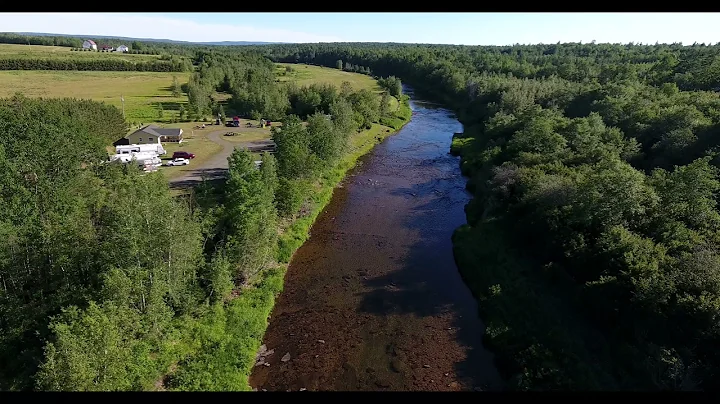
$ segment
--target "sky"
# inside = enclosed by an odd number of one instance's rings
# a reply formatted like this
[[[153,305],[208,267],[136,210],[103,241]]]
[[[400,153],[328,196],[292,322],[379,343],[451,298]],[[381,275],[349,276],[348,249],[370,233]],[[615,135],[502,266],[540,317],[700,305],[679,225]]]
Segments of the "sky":
[[[648,44],[682,42],[683,44],[720,42],[720,13],[261,13],[0,13],[0,32],[36,32],[81,35],[94,35],[165,39],[196,42],[239,41],[284,42],[391,42],[475,45],[502,45],[568,42],[627,43],[631,42]]]

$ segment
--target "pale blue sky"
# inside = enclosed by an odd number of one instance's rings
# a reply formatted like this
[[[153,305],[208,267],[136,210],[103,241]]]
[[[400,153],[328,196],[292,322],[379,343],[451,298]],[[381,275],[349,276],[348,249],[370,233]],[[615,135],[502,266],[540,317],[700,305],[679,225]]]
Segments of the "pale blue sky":
[[[715,43],[720,42],[720,13],[261,13],[212,13],[0,13],[0,32],[42,32],[85,35],[101,35],[199,41],[338,42],[393,42],[483,45],[507,45],[517,43],[589,42],[634,43]]]

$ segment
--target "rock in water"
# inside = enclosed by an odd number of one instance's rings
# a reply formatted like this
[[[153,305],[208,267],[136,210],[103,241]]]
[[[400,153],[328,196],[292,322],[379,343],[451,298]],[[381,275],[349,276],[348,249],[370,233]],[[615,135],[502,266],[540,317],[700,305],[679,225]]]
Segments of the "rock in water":
[[[289,353],[289,352],[285,354],[281,359],[282,362],[288,362],[291,358],[290,354]]]

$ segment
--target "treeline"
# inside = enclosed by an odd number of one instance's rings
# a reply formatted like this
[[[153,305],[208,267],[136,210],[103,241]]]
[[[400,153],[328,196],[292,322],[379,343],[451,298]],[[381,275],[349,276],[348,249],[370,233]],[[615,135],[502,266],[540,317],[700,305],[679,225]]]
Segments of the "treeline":
[[[459,229],[454,238],[457,261],[466,280],[480,300],[483,318],[488,325],[486,341],[497,353],[499,367],[517,389],[635,390],[715,389],[719,384],[720,358],[713,347],[720,339],[720,262],[717,193],[720,188],[716,154],[720,124],[720,100],[716,92],[703,91],[719,87],[718,46],[571,44],[501,47],[480,47],[382,44],[313,44],[309,45],[274,45],[257,49],[278,62],[294,60],[333,67],[338,59],[369,66],[378,74],[399,76],[422,93],[455,108],[465,126],[465,133],[454,141],[453,151],[462,155],[462,166],[474,198],[467,207],[468,225]]]
[[[11,33],[0,33],[0,43],[9,44],[35,45],[50,46],[74,47],[77,48],[82,47],[83,40],[79,38],[66,37],[62,36],[30,36]]]
[[[353,64],[345,61],[344,65],[342,60],[337,60],[335,68],[349,72],[353,72],[362,74],[373,75],[369,67]],[[295,62],[298,63],[300,62]]]
[[[80,58],[72,60],[67,59],[17,58],[4,57],[6,58],[0,58],[0,70],[65,70],[88,71],[141,71],[164,72],[182,72],[191,71],[193,67],[190,61],[186,59],[159,60],[149,61],[138,61],[136,62],[119,59],[110,58],[104,59],[90,59]]]
[[[701,89],[710,90],[720,87],[719,52],[720,44],[713,45],[697,44],[690,46],[674,44],[639,45],[562,43],[546,45],[489,46],[421,45],[357,43],[349,44],[334,43],[330,44],[291,44],[247,47],[258,51],[278,62],[307,63],[337,68],[337,61],[371,67],[374,73],[384,76],[396,75],[409,82],[426,78],[431,82],[427,86],[440,93],[464,91],[470,75],[478,75],[482,72],[502,74],[510,74],[514,77],[533,79],[555,76],[576,82],[603,82],[634,78],[657,85],[670,81],[675,83],[683,90]]]

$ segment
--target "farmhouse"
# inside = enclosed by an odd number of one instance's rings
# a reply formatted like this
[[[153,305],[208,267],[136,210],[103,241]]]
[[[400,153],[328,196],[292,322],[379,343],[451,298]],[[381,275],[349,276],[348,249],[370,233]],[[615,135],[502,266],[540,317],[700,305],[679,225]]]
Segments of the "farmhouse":
[[[147,125],[142,128],[134,132],[115,142],[113,145],[118,146],[118,145],[141,144],[159,144],[162,142],[181,143],[183,140],[182,129],[178,128],[161,128],[154,125]]]
[[[129,48],[125,45],[119,45],[116,50],[116,52],[120,52],[125,53],[129,51]]]
[[[82,47],[85,49],[90,49],[97,50],[97,46],[95,42],[92,40],[86,40],[85,42],[84,40]]]

